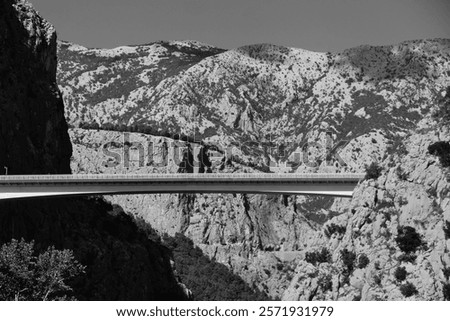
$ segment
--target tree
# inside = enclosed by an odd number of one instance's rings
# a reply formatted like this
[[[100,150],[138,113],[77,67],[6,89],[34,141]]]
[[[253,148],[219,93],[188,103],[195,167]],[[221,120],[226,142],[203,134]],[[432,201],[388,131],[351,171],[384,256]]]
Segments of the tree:
[[[394,273],[394,276],[398,282],[402,282],[402,281],[406,280],[407,272],[405,267],[397,267]]]
[[[402,226],[398,228],[398,234],[395,240],[398,246],[403,252],[408,253],[412,253],[416,251],[418,247],[423,245],[424,243],[423,242],[420,234],[418,234],[414,228],[409,226]]]
[[[370,261],[366,254],[365,255],[364,253],[359,256],[358,261],[357,267],[360,269],[362,269],[366,267],[370,262]]]
[[[0,300],[64,300],[73,289],[66,282],[85,272],[84,267],[76,261],[71,250],[57,250],[52,246],[42,253],[38,255],[35,254],[33,241],[28,243],[23,240],[19,241],[13,239],[12,241],[2,246],[0,252]]]
[[[366,167],[366,174],[365,179],[378,179],[379,176],[381,176],[382,169],[383,168],[376,163],[374,162],[367,166]]]
[[[437,102],[438,104],[438,108],[433,115],[434,118],[438,120],[438,122],[445,125],[449,123],[450,121],[450,85],[446,90],[446,91],[445,95],[440,97]]]
[[[309,263],[316,265],[319,263],[330,263],[332,259],[332,258],[331,254],[327,248],[322,248],[321,251],[307,252],[305,256],[305,260]]]
[[[450,143],[448,142],[441,141],[430,144],[428,148],[428,152],[432,155],[439,157],[440,162],[443,167],[450,167]]]
[[[400,286],[400,290],[402,294],[406,297],[410,297],[414,295],[418,294],[418,292],[416,288],[412,283],[408,282],[407,283]]]

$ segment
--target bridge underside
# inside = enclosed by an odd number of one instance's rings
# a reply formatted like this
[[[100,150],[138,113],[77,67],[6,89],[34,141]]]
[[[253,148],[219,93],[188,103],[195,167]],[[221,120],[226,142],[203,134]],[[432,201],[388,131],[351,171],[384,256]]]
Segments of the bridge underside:
[[[0,199],[15,199],[69,196],[105,195],[124,194],[153,194],[176,193],[234,193],[257,194],[282,194],[305,195],[335,196],[340,197],[352,197],[353,191],[358,182],[340,183],[316,183],[312,182],[304,183],[245,183],[245,184],[233,182],[228,183],[222,182],[216,183],[192,183],[176,184],[172,183],[144,184],[91,184],[87,185],[65,184],[40,184],[24,186],[18,185],[4,186],[0,186]]]

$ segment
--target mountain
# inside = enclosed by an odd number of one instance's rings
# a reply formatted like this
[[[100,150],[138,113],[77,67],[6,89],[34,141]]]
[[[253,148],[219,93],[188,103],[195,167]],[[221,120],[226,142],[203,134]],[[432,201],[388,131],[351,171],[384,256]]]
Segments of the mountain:
[[[52,246],[58,249],[71,249],[77,260],[86,267],[86,274],[68,284],[75,290],[69,295],[81,300],[181,300],[187,298],[185,286],[179,283],[171,263],[171,252],[157,241],[149,239],[147,234],[138,227],[135,221],[118,207],[110,204],[101,199],[82,199],[61,198],[53,200],[48,199],[5,201],[0,201],[0,244],[10,242],[12,238],[35,242],[35,248],[39,253]],[[56,35],[54,27],[41,17],[29,3],[19,0],[0,0],[0,165],[8,168],[8,174],[66,174],[71,172],[70,165],[72,149],[64,116],[64,107],[61,94],[56,84]],[[15,275],[2,264],[2,286],[8,286],[9,273]]]
[[[136,126],[158,135],[181,134],[215,145],[223,150],[230,146],[237,146],[236,156],[260,165],[283,162],[305,143],[324,139],[328,132],[334,141],[354,139],[368,132],[382,131],[391,138],[399,135],[414,127],[417,121],[428,112],[448,76],[449,40],[435,40],[406,42],[398,45],[379,47],[362,46],[339,53],[318,53],[264,44],[248,46],[226,51],[188,42],[162,42],[149,45],[103,50],[87,49],[68,43],[59,43],[59,66],[58,81],[64,97],[69,125],[77,127],[80,123],[97,124],[106,129]],[[354,171],[361,168],[363,157],[351,158]],[[272,144],[280,148],[269,148]]]
[[[125,211],[148,222],[162,235],[183,233],[212,260],[225,265],[249,284],[273,298],[289,300],[441,300],[450,298],[449,265],[450,211],[446,144],[450,139],[448,125],[439,115],[450,109],[450,39],[410,41],[388,46],[362,46],[337,53],[319,53],[267,44],[252,45],[230,50],[224,50],[193,42],[164,42],[111,49],[90,49],[66,42],[58,43],[58,83],[63,94],[74,152],[71,165],[74,172],[99,173],[132,173],[177,172],[189,155],[198,161],[193,171],[206,167],[213,172],[301,171],[338,172],[360,172],[372,163],[369,177],[357,186],[353,200],[326,197],[204,194],[108,196],[108,200],[123,207]],[[197,285],[185,273],[181,280],[191,280],[187,287]]]

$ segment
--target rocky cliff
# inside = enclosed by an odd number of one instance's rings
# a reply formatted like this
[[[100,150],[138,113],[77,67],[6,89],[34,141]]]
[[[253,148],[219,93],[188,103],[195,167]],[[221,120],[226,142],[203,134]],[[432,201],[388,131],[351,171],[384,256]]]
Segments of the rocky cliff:
[[[0,108],[1,112],[0,163],[3,172],[6,165],[10,174],[35,173],[70,173],[71,144],[67,132],[67,125],[64,118],[64,108],[62,97],[56,84],[56,70],[57,66],[56,47],[56,34],[53,26],[36,14],[34,10],[29,3],[22,1],[0,1],[0,42],[1,46],[0,57]]]
[[[248,283],[272,297],[289,300],[308,299],[375,300],[429,299],[434,300],[448,299],[449,258],[448,253],[448,172],[436,157],[429,153],[428,148],[432,143],[449,140],[447,129],[431,115],[444,107],[442,100],[450,83],[450,40],[437,39],[405,42],[397,45],[376,47],[362,46],[339,53],[319,53],[264,44],[224,50],[193,42],[161,42],[140,46],[129,46],[112,49],[91,49],[65,42],[59,44],[60,61],[58,79],[67,106],[66,119],[73,128],[70,133],[74,148],[73,172],[177,172],[182,162],[173,160],[180,147],[191,149],[195,159],[205,145],[214,151],[212,171],[361,171],[372,162],[378,164],[379,173],[359,185],[352,200],[317,197],[238,195],[169,195],[115,196],[108,199],[151,224],[161,233],[184,233],[211,258],[226,265]],[[174,137],[197,143],[175,142]],[[137,132],[124,137],[126,131]]]
[[[52,245],[73,250],[76,259],[86,266],[86,275],[71,282],[75,298],[87,300],[154,300],[183,299],[187,297],[173,272],[169,250],[149,238],[120,208],[112,206],[101,199],[62,199],[55,200],[1,201],[0,206],[0,243],[8,242],[12,238],[29,240],[35,240],[36,248],[41,251]],[[56,36],[54,28],[40,16],[28,2],[16,0],[0,0],[0,166],[8,166],[8,174],[39,173],[70,173],[71,145],[64,116],[63,100],[56,84]]]

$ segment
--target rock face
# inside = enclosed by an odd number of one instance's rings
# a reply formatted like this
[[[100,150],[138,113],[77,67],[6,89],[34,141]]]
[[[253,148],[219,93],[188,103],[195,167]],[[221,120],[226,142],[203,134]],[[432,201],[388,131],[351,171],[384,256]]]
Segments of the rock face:
[[[308,153],[314,154],[314,144],[325,146],[327,137],[332,141],[331,146],[341,140],[362,139],[363,135],[381,132],[376,142],[356,153],[346,161],[355,170],[362,169],[367,158],[358,154],[374,152],[382,157],[386,135],[395,136],[414,128],[417,121],[428,111],[447,82],[450,59],[450,40],[437,39],[407,42],[392,46],[375,47],[363,46],[336,53],[319,53],[264,44],[243,47],[226,51],[190,42],[160,42],[142,46],[124,47],[109,50],[89,49],[69,43],[59,43],[60,62],[58,80],[66,105],[66,116],[71,127],[81,123],[116,129],[136,128],[155,135],[182,134],[215,145],[223,150],[231,146],[236,148],[233,154],[249,163],[279,167],[288,159],[297,163],[306,159],[298,154],[309,143]]]
[[[431,116],[438,108],[442,108],[441,99],[450,84],[450,40],[437,39],[406,42],[392,46],[375,47],[363,46],[332,54],[266,45],[254,45],[226,51],[191,42],[161,42],[147,45],[112,49],[90,49],[64,42],[59,44],[60,61],[58,79],[67,106],[66,117],[73,128],[70,133],[74,148],[73,172],[120,172],[141,173],[178,171],[180,162],[170,162],[163,168],[161,159],[171,159],[177,143],[187,148],[187,143],[172,141],[169,134],[179,134],[200,140],[217,150],[217,161],[210,167],[213,172],[251,172],[259,169],[277,171],[363,171],[365,166],[375,161],[381,168],[381,177],[360,182],[352,200],[305,196],[301,197],[248,195],[173,195],[113,196],[108,199],[151,224],[161,233],[184,233],[211,258],[223,264],[271,297],[289,300],[343,300],[414,299],[441,300],[448,297],[449,233],[448,171],[428,151],[428,146],[437,141],[449,141],[448,131]],[[416,231],[405,238],[421,245],[405,252],[403,231]],[[130,151],[130,163],[104,152],[106,145],[120,155]],[[396,278],[396,268],[407,270],[406,279]],[[156,148],[141,153],[139,145],[147,146],[150,141]],[[142,132],[130,134],[128,144],[122,139],[125,131]],[[339,141],[343,141],[337,155],[330,152]],[[201,148],[198,142],[190,148]],[[233,155],[227,153],[233,147]]]
[[[170,251],[157,242],[150,240],[120,208],[112,206],[101,199],[62,199],[55,200],[1,201],[0,206],[0,245],[13,239],[35,240],[37,250],[44,250],[49,246],[72,249],[77,260],[86,267],[86,275],[73,281],[74,296],[79,299],[88,300],[181,300],[188,297],[172,271]],[[30,4],[23,1],[0,0],[0,166],[7,166],[10,174],[39,173],[70,173],[71,145],[64,116],[63,102],[56,83],[56,36],[53,27],[39,16]]]
[[[29,3],[22,1],[12,1],[2,0],[0,4],[0,109],[1,114],[0,155],[1,172],[7,165],[9,174],[38,173],[70,173],[70,164],[71,146],[67,131],[67,125],[64,118],[64,107],[61,95],[56,84],[56,34],[53,26],[39,16]]]

